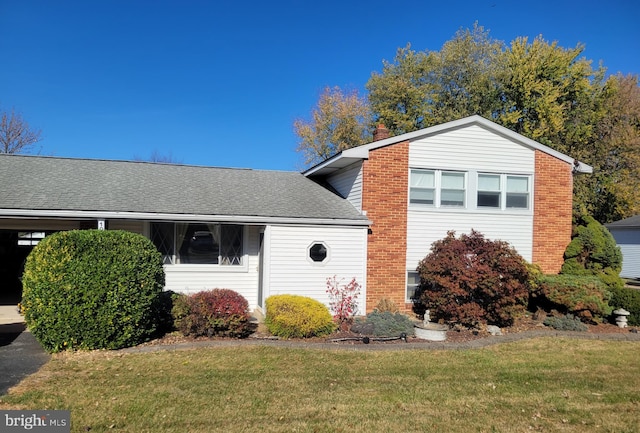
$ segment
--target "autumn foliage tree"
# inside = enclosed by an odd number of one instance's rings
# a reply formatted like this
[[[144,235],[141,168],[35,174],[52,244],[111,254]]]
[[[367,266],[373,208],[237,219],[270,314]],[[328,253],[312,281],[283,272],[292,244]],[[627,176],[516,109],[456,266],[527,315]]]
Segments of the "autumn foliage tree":
[[[359,96],[357,92],[345,92],[338,87],[327,88],[321,94],[316,107],[312,110],[311,120],[297,119],[294,123],[294,132],[299,137],[298,150],[303,156],[305,166],[310,166],[346,149],[360,145],[370,140],[370,131],[371,117],[369,105],[366,99]]]
[[[492,38],[482,26],[476,24],[470,29],[461,29],[438,50],[413,50],[410,44],[398,49],[392,61],[382,60],[382,72],[373,72],[366,84],[374,124],[383,123],[393,136],[477,114],[592,166],[595,172],[587,176],[575,176],[574,201],[576,209],[586,208],[601,224],[637,214],[640,210],[640,89],[637,76],[612,75],[607,78],[605,68],[584,57],[585,46],[581,44],[567,48],[539,36],[535,38],[519,37],[508,44]],[[323,110],[322,124],[338,124],[340,119],[328,110]],[[317,159],[321,159],[338,150],[329,148],[329,152],[316,152]],[[335,140],[321,140],[316,143],[339,142]],[[305,145],[300,148],[313,150],[313,146]],[[356,140],[349,142],[348,146],[356,145]]]
[[[525,311],[528,300],[529,271],[525,260],[507,242],[487,240],[480,232],[472,230],[470,234],[463,234],[456,238],[454,231],[449,231],[446,237],[433,243],[429,254],[419,263],[417,270],[420,276],[419,297],[418,301],[424,309],[429,309],[433,317],[449,323],[476,326],[482,322],[502,326],[511,325],[516,317]]]

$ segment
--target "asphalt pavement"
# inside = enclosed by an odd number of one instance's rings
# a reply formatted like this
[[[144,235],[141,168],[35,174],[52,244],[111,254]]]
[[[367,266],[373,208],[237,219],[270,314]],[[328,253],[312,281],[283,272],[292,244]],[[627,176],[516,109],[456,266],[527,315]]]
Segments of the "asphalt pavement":
[[[35,373],[51,358],[31,333],[27,330],[23,319],[17,314],[12,313],[6,306],[0,306],[0,342],[0,396],[7,394],[8,390],[29,375]]]

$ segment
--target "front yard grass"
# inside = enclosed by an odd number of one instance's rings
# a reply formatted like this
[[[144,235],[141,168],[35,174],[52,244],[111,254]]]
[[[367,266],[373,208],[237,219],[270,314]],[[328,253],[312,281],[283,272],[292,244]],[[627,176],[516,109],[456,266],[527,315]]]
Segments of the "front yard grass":
[[[565,432],[640,432],[640,343],[554,338],[540,338],[473,350],[446,351],[424,350],[365,351],[306,349],[258,346],[214,348],[149,353],[93,352],[66,353],[55,355],[49,363],[1,399],[0,409],[66,409],[71,411],[72,432],[252,432],[522,432],[526,431]]]

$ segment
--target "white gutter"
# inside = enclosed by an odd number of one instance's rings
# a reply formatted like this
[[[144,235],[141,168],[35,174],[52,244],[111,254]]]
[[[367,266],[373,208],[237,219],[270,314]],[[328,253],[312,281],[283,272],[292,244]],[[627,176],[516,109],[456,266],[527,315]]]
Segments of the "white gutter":
[[[361,226],[370,226],[372,222],[367,219],[347,219],[276,217],[246,216],[213,215],[195,214],[180,214],[133,212],[84,211],[52,210],[0,209],[0,217],[28,219],[50,218],[69,219],[115,219],[138,220],[167,221],[227,222],[257,225],[268,224],[303,225]]]

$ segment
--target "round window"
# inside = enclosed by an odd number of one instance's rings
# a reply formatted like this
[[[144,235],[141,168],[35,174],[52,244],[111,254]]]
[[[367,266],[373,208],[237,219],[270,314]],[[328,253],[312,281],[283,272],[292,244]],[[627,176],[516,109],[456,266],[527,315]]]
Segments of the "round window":
[[[314,262],[324,262],[327,258],[328,252],[327,246],[323,243],[318,242],[311,245],[308,250],[309,254],[309,258]]]

